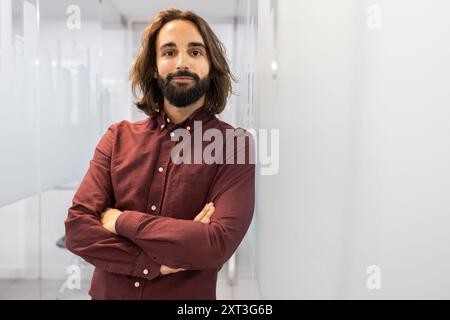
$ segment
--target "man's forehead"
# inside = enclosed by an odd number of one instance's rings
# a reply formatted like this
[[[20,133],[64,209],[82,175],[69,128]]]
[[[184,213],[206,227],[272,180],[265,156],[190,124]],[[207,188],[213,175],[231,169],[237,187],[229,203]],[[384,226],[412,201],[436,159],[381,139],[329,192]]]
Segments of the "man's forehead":
[[[199,45],[204,47],[204,42],[202,37],[196,27],[192,22],[188,21],[176,20],[177,21],[172,21],[163,26],[160,31],[157,38],[157,45],[159,49],[163,46],[170,46],[174,47],[179,46],[195,46]]]

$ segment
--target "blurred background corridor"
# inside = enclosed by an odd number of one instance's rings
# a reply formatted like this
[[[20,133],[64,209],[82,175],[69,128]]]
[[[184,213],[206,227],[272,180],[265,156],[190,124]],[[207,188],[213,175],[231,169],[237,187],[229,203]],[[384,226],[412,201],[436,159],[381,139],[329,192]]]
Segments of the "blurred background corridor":
[[[142,31],[159,10],[172,6],[193,11],[206,19],[225,46],[232,71],[239,79],[225,111],[218,117],[235,126],[262,131],[258,141],[266,144],[270,158],[259,153],[256,209],[250,230],[234,256],[221,270],[217,289],[218,299],[450,299],[450,88],[450,2],[443,0],[277,0],[179,0],[0,0],[0,226],[0,299],[89,299],[88,291],[93,267],[64,249],[64,221],[73,196],[87,169],[96,144],[110,124],[123,120],[138,121],[147,117],[135,107],[129,80],[130,67],[139,50]],[[80,277],[80,285],[74,287],[73,276]]]

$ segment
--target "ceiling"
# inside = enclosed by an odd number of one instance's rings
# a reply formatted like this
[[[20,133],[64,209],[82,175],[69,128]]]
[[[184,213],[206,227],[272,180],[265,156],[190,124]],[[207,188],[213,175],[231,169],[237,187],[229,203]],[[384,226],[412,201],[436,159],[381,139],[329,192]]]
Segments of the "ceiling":
[[[236,13],[238,0],[154,0],[102,0],[113,8],[128,20],[147,22],[151,20],[161,9],[173,6],[177,7],[183,10],[188,10],[193,11],[201,16],[210,22],[223,22],[232,21]]]
[[[21,17],[23,13],[23,4],[25,1],[37,7],[39,2],[39,11],[40,19],[49,21],[52,20],[64,20],[74,13],[74,11],[66,11],[75,5],[75,10],[79,10],[81,19],[90,20],[115,21],[119,21],[124,20],[136,22],[148,23],[161,9],[174,6],[184,10],[188,10],[193,11],[203,17],[210,23],[229,22],[233,21],[237,11],[238,0],[38,0],[24,0],[20,1],[12,0],[13,15]]]

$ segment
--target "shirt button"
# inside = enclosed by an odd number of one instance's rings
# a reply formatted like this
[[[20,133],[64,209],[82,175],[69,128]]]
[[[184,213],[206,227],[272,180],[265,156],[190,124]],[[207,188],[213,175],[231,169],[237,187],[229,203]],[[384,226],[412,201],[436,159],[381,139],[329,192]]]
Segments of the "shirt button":
[[[134,283],[134,285],[137,289],[140,285],[140,284],[138,281]]]
[[[188,126],[186,128],[188,131],[192,129],[190,128],[192,127]]]
[[[161,129],[164,129],[165,125],[163,125],[165,124],[161,125]]]
[[[154,211],[156,210],[156,206],[154,205],[152,205],[151,210]]]
[[[149,272],[148,269],[144,269],[143,272],[144,275],[148,275]]]
[[[163,172],[163,168],[161,166],[158,170],[159,172]]]
[[[170,123],[170,120],[167,116],[167,122]]]
[[[173,132],[169,135],[172,137],[176,136],[175,135],[175,133]]]

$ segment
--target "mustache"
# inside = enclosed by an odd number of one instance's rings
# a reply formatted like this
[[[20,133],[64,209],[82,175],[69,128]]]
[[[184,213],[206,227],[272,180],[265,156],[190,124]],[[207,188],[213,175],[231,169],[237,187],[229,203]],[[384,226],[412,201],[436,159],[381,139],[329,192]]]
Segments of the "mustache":
[[[167,82],[169,82],[175,77],[190,77],[194,79],[195,81],[199,81],[200,80],[199,76],[186,70],[182,71],[180,71],[176,73],[172,74],[168,74],[167,77]]]

